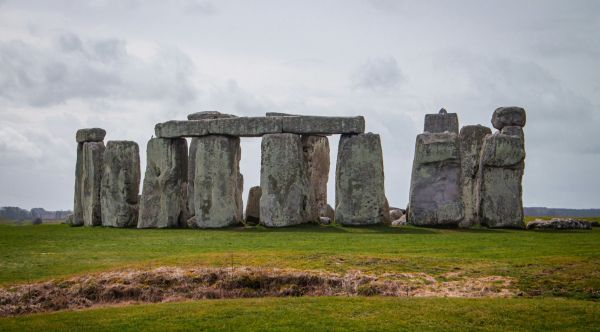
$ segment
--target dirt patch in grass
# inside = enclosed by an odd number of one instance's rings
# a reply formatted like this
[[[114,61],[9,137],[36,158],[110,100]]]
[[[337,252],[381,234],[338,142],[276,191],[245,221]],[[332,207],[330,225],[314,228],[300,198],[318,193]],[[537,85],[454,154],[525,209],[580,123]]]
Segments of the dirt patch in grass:
[[[271,297],[318,296],[360,296],[429,297],[510,297],[518,292],[510,278],[497,276],[474,278],[454,276],[451,281],[439,280],[425,273],[410,273],[370,275],[357,271],[340,274],[315,271],[306,271],[241,267],[231,268],[193,268],[161,267],[149,270],[126,270],[85,275],[63,280],[57,280],[0,288],[0,316],[10,316],[30,313],[82,308],[107,304],[148,303],[179,301],[187,299],[203,299]]]

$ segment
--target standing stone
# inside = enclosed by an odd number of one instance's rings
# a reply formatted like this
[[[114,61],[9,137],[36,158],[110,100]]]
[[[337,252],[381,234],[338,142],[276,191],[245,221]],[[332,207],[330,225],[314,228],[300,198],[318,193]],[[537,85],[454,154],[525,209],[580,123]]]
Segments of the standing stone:
[[[248,225],[257,225],[260,220],[260,206],[261,190],[260,186],[255,186],[250,188],[246,205],[245,218],[245,223]]]
[[[103,174],[103,162],[105,147],[103,142],[84,142],[82,152],[82,177],[80,193],[81,193],[81,204],[83,220],[83,225],[88,226],[97,226],[102,225],[101,204],[101,186]]]
[[[523,141],[520,137],[496,133],[492,135],[487,135],[484,141],[481,154],[478,179],[479,209],[481,224],[491,228],[524,228],[522,197],[522,179],[524,168],[525,151]]]
[[[103,141],[106,135],[106,130],[99,128],[87,128],[76,131],[77,153],[77,157],[75,173],[74,207],[72,221],[70,225],[74,226],[91,225],[97,225],[101,224],[100,206],[100,184],[102,168],[102,156],[104,149]],[[83,147],[88,143],[93,143],[86,148]],[[86,151],[84,157],[84,150]]]
[[[303,155],[301,135],[284,133],[280,134],[268,134],[263,136],[261,146],[261,188],[262,194],[260,200],[260,224],[269,227],[282,227],[305,223],[311,221],[311,215],[314,210],[311,205],[313,201],[311,196],[305,161]]]
[[[424,133],[417,136],[410,188],[408,216],[408,223],[419,226],[456,226],[463,218],[463,205],[461,199],[462,192],[460,182],[461,174],[460,153],[458,135],[450,132],[443,133]]]
[[[458,117],[456,113],[448,113],[443,107],[438,114],[426,114],[425,119],[424,128],[424,132],[435,133],[442,133],[447,131],[449,132],[458,134]]]
[[[518,107],[513,106],[511,107],[501,107],[496,109],[493,114],[491,122],[494,128],[501,130],[507,126],[513,126],[524,127],[526,122],[526,114],[524,108]]]
[[[196,158],[197,142],[198,138],[194,137],[191,140],[189,148],[187,173],[188,171],[187,180],[187,196],[188,200],[187,209],[189,219],[195,215],[194,196],[194,186],[195,170],[196,166],[195,162]],[[209,120],[223,118],[235,118],[235,115],[221,113],[216,111],[205,111],[201,112],[193,113],[187,116],[188,120]]]
[[[82,191],[83,169],[83,147],[84,143],[77,143],[77,150],[75,174],[74,201],[74,206],[72,218],[70,225],[73,226],[80,226],[84,225],[83,213],[82,200]]]
[[[140,166],[139,149],[138,144],[132,141],[109,141],[104,152],[104,162],[101,191],[102,221],[102,226],[119,227],[136,227],[138,220],[138,212],[140,176]]]
[[[220,228],[239,224],[242,220],[242,210],[240,185],[239,163],[241,154],[239,138],[235,137],[216,135],[211,135],[197,138],[197,144],[195,158],[194,196],[195,216],[188,220],[188,226],[194,228]]]
[[[187,219],[187,141],[183,139],[171,139],[151,138],[147,146],[147,163],[143,186],[143,190],[140,203],[140,211],[137,228],[164,228],[185,227]]]
[[[339,142],[336,170],[336,196],[335,221],[342,225],[367,225],[389,223],[389,208],[385,194],[384,185],[384,174],[382,150],[379,135],[371,133],[353,135],[342,135]]]
[[[320,216],[326,216],[327,212],[327,184],[329,176],[330,160],[330,151],[328,138],[324,136],[310,135],[302,136],[302,144],[305,162],[307,163],[307,175],[309,180],[309,184],[313,201],[311,204],[314,210],[311,219],[315,219]]]
[[[460,131],[460,149],[462,198],[464,207],[464,218],[459,224],[460,227],[465,228],[479,224],[477,209],[477,177],[482,146],[486,135],[491,134],[490,128],[479,125],[463,126]]]

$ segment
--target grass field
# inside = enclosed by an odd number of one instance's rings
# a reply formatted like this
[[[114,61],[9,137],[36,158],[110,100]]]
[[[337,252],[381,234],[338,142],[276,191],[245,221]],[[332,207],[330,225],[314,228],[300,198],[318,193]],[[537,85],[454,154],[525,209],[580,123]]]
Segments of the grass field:
[[[536,329],[568,327],[584,330],[600,326],[600,231],[531,231],[474,229],[469,230],[404,227],[400,228],[382,227],[351,228],[312,225],[282,229],[238,228],[219,230],[150,230],[70,227],[61,225],[14,226],[0,224],[0,285],[7,286],[124,268],[147,269],[162,266],[256,267],[322,271],[340,273],[355,271],[376,275],[388,273],[425,273],[439,280],[450,280],[456,275],[465,278],[500,276],[512,278],[520,296],[507,299],[474,299],[414,298],[402,299],[385,297],[317,298],[284,298],[205,300],[191,302],[91,309],[73,312],[48,313],[0,319],[0,330],[39,328],[41,323],[57,329],[74,320],[91,325],[82,329],[89,330],[101,326],[119,329],[147,325],[135,325],[138,320],[145,323],[166,315],[173,320],[159,321],[155,327],[216,328],[219,322],[247,328],[280,329],[296,324],[305,328],[312,328],[324,322],[335,321],[340,327],[353,326],[357,329],[368,329],[375,322],[388,329],[403,327],[424,328],[474,328]],[[265,313],[268,319],[255,319],[257,326],[245,324],[241,318],[256,312]],[[359,315],[364,306],[372,308],[371,314]],[[449,310],[458,316],[447,317],[442,313]]]

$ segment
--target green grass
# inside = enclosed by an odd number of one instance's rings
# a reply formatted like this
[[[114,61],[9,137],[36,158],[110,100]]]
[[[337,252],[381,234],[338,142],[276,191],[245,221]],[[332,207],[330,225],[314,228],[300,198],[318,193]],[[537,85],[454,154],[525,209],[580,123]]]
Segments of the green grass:
[[[65,278],[75,274],[124,268],[148,268],[165,265],[174,266],[253,266],[319,270],[344,273],[353,269],[375,274],[390,272],[425,272],[443,280],[445,273],[457,271],[468,277],[497,275],[515,278],[517,287],[523,291],[525,296],[555,296],[593,300],[600,299],[600,230],[551,232],[547,231],[497,230],[478,229],[457,230],[405,227],[401,228],[381,227],[351,228],[312,225],[282,229],[240,228],[217,230],[147,230],[80,227],[74,228],[63,225],[14,226],[0,225],[0,284],[5,285],[57,278]]]
[[[273,298],[222,300],[214,300],[92,309],[72,312],[61,312],[0,319],[0,331],[47,331],[62,330],[85,331],[164,331],[169,330],[282,331],[374,331],[422,330],[431,331],[449,330],[510,331],[544,331],[551,330],[600,331],[600,303],[596,302],[559,299],[499,299],[399,298],[373,297],[332,298],[323,297],[319,298]]]

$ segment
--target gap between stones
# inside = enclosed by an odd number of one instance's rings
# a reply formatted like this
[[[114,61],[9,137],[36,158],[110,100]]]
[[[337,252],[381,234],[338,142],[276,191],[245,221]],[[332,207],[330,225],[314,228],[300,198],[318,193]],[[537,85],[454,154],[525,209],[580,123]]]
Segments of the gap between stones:
[[[425,273],[388,273],[380,275],[370,275],[357,271],[340,274],[326,272],[242,267],[220,268],[193,268],[161,267],[147,270],[127,270],[84,275],[63,280],[55,280],[12,286],[0,287],[0,316],[10,316],[34,313],[120,304],[169,302],[186,300],[267,297],[324,296],[382,296],[405,297],[513,297],[519,292],[511,278],[499,276],[489,276],[474,278],[468,278],[452,272],[442,277],[454,279],[450,281],[440,281]]]

